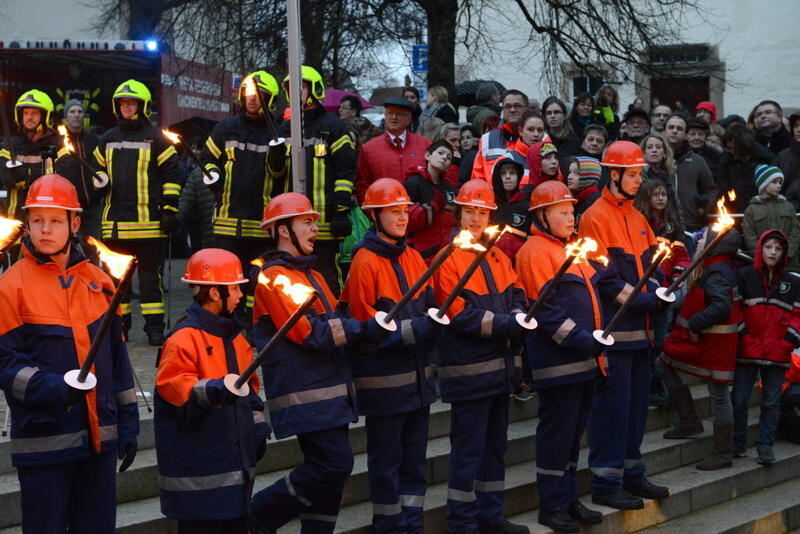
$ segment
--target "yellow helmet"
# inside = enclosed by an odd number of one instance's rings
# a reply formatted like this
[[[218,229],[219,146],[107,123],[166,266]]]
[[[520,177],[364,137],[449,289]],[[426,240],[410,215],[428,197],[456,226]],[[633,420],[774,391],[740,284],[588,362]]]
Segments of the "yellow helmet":
[[[145,117],[150,117],[151,113],[151,94],[148,88],[142,83],[136,80],[130,79],[119,85],[112,96],[112,107],[115,117],[122,118],[118,105],[117,100],[123,98],[131,98],[143,102],[141,109]]]
[[[269,110],[274,111],[276,107],[275,100],[280,91],[277,81],[273,76],[264,70],[254,72],[243,78],[242,82],[239,88],[238,99],[239,104],[243,109],[245,106],[245,91],[251,79],[255,82],[259,90],[265,92],[269,95],[266,103]]]
[[[325,96],[325,89],[322,77],[317,70],[312,67],[303,65],[301,68],[301,79],[310,82],[310,96],[319,101],[321,101]],[[289,79],[289,74],[283,79],[283,87],[288,101],[290,101],[290,97],[288,85]]]
[[[50,97],[45,93],[39,90],[33,89],[22,94],[15,105],[15,111],[14,118],[17,125],[21,127],[22,121],[22,108],[34,108],[44,111],[44,119],[39,126],[53,127],[53,118],[54,106]]]

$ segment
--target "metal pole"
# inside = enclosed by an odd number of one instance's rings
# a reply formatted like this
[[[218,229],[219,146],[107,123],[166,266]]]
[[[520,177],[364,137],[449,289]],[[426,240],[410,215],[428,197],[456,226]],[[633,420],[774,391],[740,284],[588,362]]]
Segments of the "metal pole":
[[[303,104],[301,100],[302,90],[301,67],[301,49],[302,45],[299,12],[299,0],[287,0],[288,48],[288,60],[290,103],[291,116],[290,133],[292,172],[292,191],[302,194],[306,194],[306,180],[305,157],[302,139],[302,110]]]

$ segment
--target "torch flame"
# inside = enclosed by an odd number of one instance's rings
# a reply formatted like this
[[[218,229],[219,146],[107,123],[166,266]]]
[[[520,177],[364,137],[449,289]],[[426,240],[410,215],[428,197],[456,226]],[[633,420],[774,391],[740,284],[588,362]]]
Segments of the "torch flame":
[[[268,287],[271,283],[272,288],[279,288],[285,295],[289,296],[294,303],[298,305],[302,304],[314,293],[314,289],[303,284],[297,283],[292,283],[290,279],[286,276],[281,274],[277,276],[271,281],[262,271],[258,277],[258,282]]]
[[[75,150],[74,146],[70,139],[65,125],[62,124],[57,127],[58,132],[63,138],[64,146],[70,154],[74,154]]]
[[[453,239],[453,243],[460,248],[467,250],[471,249],[477,251],[483,251],[486,249],[481,244],[474,241],[473,237],[470,231],[466,230],[463,230]]]
[[[733,202],[736,200],[736,194],[734,190],[732,189],[727,192],[727,195],[730,201]]]
[[[256,96],[257,94],[256,83],[252,77],[247,77],[244,82],[245,92],[245,97]]]
[[[656,253],[655,257],[662,256],[662,261],[667,258],[668,258],[671,253],[672,248],[669,244],[664,241],[660,241]]]
[[[0,250],[4,249],[18,238],[22,228],[22,222],[17,220],[0,217]]]
[[[725,207],[725,196],[721,196],[717,202],[718,217],[716,221],[712,226],[712,231],[713,231],[718,233],[731,227],[734,225],[734,221]]]
[[[259,268],[263,267],[264,263],[265,263],[263,258],[259,257],[250,262],[250,264]]]
[[[608,257],[604,255],[601,255],[594,258],[595,260],[596,261],[607,267],[609,262],[609,261]]]
[[[596,252],[598,248],[596,241],[590,238],[582,238],[566,246],[566,255],[575,257],[574,263],[581,263],[587,260],[589,252]]]
[[[112,277],[120,280],[123,276],[130,263],[134,260],[134,256],[117,253],[111,250],[98,240],[89,236],[86,241],[96,248],[99,258],[108,269]]]
[[[162,129],[162,132],[167,139],[173,144],[177,144],[181,142],[181,138],[179,134],[170,131],[166,129]]]

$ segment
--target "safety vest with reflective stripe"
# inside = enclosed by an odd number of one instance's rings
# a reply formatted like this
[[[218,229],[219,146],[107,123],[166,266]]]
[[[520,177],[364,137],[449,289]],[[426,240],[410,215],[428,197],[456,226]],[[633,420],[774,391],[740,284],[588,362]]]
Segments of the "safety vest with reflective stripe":
[[[358,393],[359,413],[363,415],[390,415],[412,411],[431,404],[436,397],[432,371],[433,335],[432,323],[426,312],[428,308],[436,306],[432,285],[429,281],[401,310],[395,319],[397,329],[393,332],[387,332],[375,343],[364,343],[353,358],[353,372]],[[378,311],[388,312],[420,277],[427,267],[419,252],[408,246],[404,239],[399,245],[391,244],[378,237],[374,229],[370,229],[361,242],[355,254],[341,298],[354,318],[363,321],[373,318]]]
[[[131,368],[122,335],[120,318],[115,316],[101,345],[92,369],[99,383],[85,397],[69,410],[64,374],[81,366],[115,289],[110,278],[86,259],[81,252],[73,248],[65,271],[48,258],[32,255],[29,240],[23,248],[23,258],[0,276],[0,383],[11,411],[11,459],[14,466],[51,465],[79,460],[94,452],[117,451],[117,437],[135,439],[139,429],[138,410]]]
[[[160,227],[163,212],[177,212],[178,201],[183,183],[179,175],[177,165],[178,160],[176,147],[169,143],[160,130],[151,124],[143,123],[141,127],[124,129],[118,126],[106,132],[101,138],[93,154],[96,164],[108,174],[110,180],[104,191],[106,195],[102,215],[102,235],[104,239],[155,239],[167,237]]]
[[[349,424],[357,419],[355,395],[348,356],[344,351],[346,344],[359,340],[362,334],[360,322],[337,312],[338,303],[321,275],[313,269],[316,256],[293,257],[283,251],[276,251],[267,255],[261,272],[268,281],[280,275],[286,276],[293,284],[298,283],[314,289],[320,295],[309,312],[292,327],[285,338],[277,342],[262,366],[270,418],[277,439],[293,435],[319,431]],[[277,287],[257,283],[253,314],[256,349],[261,350],[299,306]]]
[[[679,315],[671,332],[664,343],[664,353],[661,358],[672,367],[686,373],[720,382],[729,382],[733,381],[738,340],[743,318],[740,303],[736,300],[735,278],[728,263],[717,263],[707,268],[697,285],[691,289],[686,296]],[[698,342],[693,342],[690,336],[689,321],[708,306],[704,283],[712,273],[721,273],[729,284],[730,311],[723,320],[703,330],[698,336]]]
[[[271,149],[269,143],[271,139],[264,117],[250,118],[243,113],[221,120],[215,127],[206,141],[202,151],[201,159],[206,169],[216,172],[220,175],[221,185],[218,195],[217,210],[214,220],[213,229],[216,235],[238,238],[264,238],[268,235],[260,226],[263,209],[273,195],[273,175],[267,172],[267,156],[270,150],[284,151],[286,146],[280,145]]]
[[[631,295],[633,288],[648,267],[657,246],[656,238],[647,220],[633,205],[633,201],[616,199],[606,187],[602,192],[601,197],[586,210],[581,217],[578,236],[591,238],[597,241],[599,247],[606,250],[609,261],[609,272],[615,273],[616,296],[610,299],[604,298],[603,307],[604,323],[610,321],[624,301]],[[611,333],[615,340],[613,351],[643,350],[649,347],[652,334],[649,314],[658,310],[658,300],[654,293],[662,274],[657,271],[654,278],[647,282],[643,291],[636,295],[630,307]]]
[[[535,387],[540,388],[576,383],[594,379],[598,373],[596,360],[593,356],[595,343],[592,331],[603,327],[601,311],[601,293],[613,292],[613,280],[603,271],[601,266],[588,263],[573,263],[557,284],[535,316],[539,327],[525,337],[526,355],[531,368]],[[529,301],[529,305],[533,305],[544,288],[548,286],[566,258],[564,243],[545,233],[538,226],[534,225],[530,236],[516,255],[516,269]]]
[[[452,323],[443,328],[437,343],[436,355],[442,399],[445,403],[479,399],[502,393],[511,393],[515,390],[520,378],[521,358],[513,358],[520,351],[519,340],[515,338],[519,328],[514,318],[515,313],[524,311],[526,298],[508,259],[500,250],[492,249],[468,281],[464,289],[446,312]],[[434,275],[435,294],[439,305],[445,300],[475,257],[476,252],[457,248]],[[516,345],[512,352],[512,342]]]
[[[205,382],[233,373],[238,374],[252,362],[252,349],[232,319],[216,315],[193,303],[186,311],[186,317],[170,335],[164,345],[156,377],[155,408],[154,419],[162,514],[174,519],[217,520],[235,519],[246,515],[254,478],[257,447],[270,433],[264,414],[264,402],[258,397],[259,381],[256,373],[249,379],[250,395],[237,398],[232,404],[211,405],[205,392]]]
[[[10,158],[10,153],[6,146],[0,149],[0,189],[7,189],[7,199],[0,199],[0,214],[13,218],[22,219],[23,215],[21,208],[25,202],[29,185],[37,178],[43,175],[53,173],[54,166],[55,150],[52,157],[42,157],[46,147],[51,146],[58,148],[61,144],[61,138],[53,131],[48,129],[40,138],[35,141],[30,140],[27,136],[14,136],[11,141],[15,149],[16,161],[21,162],[21,166],[9,169],[6,165]]]
[[[483,179],[491,184],[493,167],[496,160],[505,155],[516,143],[516,138],[512,139],[507,138],[507,133],[504,129],[496,128],[482,135],[480,139],[476,155],[473,164],[471,179]]]

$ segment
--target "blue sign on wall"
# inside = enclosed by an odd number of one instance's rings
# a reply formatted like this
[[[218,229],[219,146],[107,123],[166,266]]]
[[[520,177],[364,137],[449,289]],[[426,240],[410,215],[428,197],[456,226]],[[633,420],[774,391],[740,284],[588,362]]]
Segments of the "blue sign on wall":
[[[428,45],[412,45],[412,72],[428,72]]]

